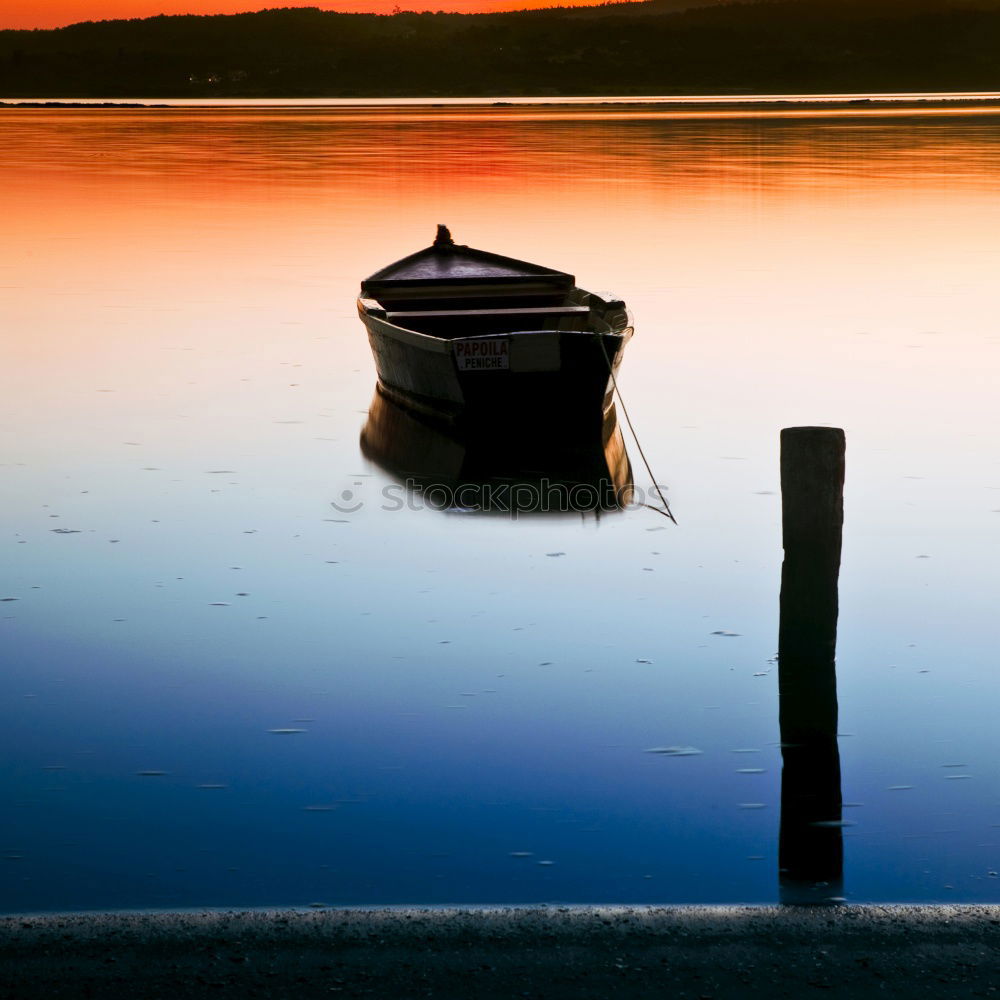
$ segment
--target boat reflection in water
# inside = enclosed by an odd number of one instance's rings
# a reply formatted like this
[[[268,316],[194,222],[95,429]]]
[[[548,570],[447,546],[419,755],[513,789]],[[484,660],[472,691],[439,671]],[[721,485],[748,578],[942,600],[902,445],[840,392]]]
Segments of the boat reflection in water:
[[[404,484],[407,502],[453,512],[493,513],[508,516],[604,513],[624,509],[633,501],[632,471],[614,406],[605,411],[603,422],[586,420],[576,432],[564,422],[557,426],[499,418],[467,422],[457,427],[443,425],[397,404],[377,389],[359,443],[364,456]]]

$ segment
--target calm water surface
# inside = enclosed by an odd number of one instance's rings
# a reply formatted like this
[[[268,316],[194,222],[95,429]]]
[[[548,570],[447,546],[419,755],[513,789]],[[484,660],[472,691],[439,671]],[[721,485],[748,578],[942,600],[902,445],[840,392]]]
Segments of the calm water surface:
[[[728,116],[559,109],[228,108],[143,111],[5,111],[0,265],[2,525],[0,910],[418,902],[774,902],[781,774],[775,662],[781,550],[776,436],[783,425],[829,423],[847,430],[848,472],[838,668],[845,831],[844,895],[850,900],[1000,900],[1000,699],[995,608],[1000,537],[1000,443],[997,428],[1000,119],[995,112]],[[657,477],[666,484],[679,527],[641,507],[599,516],[492,518],[398,501],[397,479],[362,456],[358,440],[374,390],[374,365],[353,304],[360,278],[429,242],[441,221],[463,242],[574,272],[583,286],[623,295],[636,316],[620,384]],[[643,752],[674,744],[703,751],[680,757]],[[631,444],[637,488],[650,486]]]

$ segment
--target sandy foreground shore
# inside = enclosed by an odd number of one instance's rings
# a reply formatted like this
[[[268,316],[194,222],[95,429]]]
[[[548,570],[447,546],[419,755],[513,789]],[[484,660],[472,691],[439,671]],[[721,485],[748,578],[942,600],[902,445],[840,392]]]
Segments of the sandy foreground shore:
[[[861,906],[802,909],[767,907],[551,907],[523,909],[428,909],[285,911],[30,916],[0,918],[0,999],[95,997],[173,998],[232,997],[293,998],[335,997],[436,998],[674,998],[698,1000],[733,997],[992,997],[1000,993],[1000,906]]]

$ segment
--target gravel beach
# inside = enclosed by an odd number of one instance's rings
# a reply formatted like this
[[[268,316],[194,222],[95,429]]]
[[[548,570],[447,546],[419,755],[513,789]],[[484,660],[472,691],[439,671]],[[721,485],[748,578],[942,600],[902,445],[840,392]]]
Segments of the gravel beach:
[[[549,907],[538,908],[339,910],[44,915],[0,918],[0,999],[91,997],[180,998],[222,997],[305,998],[321,997],[450,998],[689,998],[834,996],[856,998],[896,996],[991,997],[1000,989],[1000,906],[865,906],[801,908],[751,907]]]

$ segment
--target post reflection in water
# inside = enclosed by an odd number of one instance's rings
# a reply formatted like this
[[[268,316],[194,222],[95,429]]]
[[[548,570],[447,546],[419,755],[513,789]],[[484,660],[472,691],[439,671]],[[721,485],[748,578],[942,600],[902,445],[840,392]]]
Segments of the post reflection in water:
[[[603,421],[584,421],[576,431],[564,422],[557,425],[518,422],[501,416],[453,427],[432,420],[396,404],[377,388],[359,441],[364,456],[402,483],[406,504],[442,510],[496,514],[507,516],[604,513],[622,510],[633,501],[632,471],[614,406],[605,413]]]
[[[779,640],[779,715],[782,750],[781,820],[779,838],[779,882],[781,903],[819,906],[843,901],[842,793],[837,728],[836,646],[843,509],[844,434],[833,428],[792,428],[782,431],[781,472],[784,556],[781,581]]]

